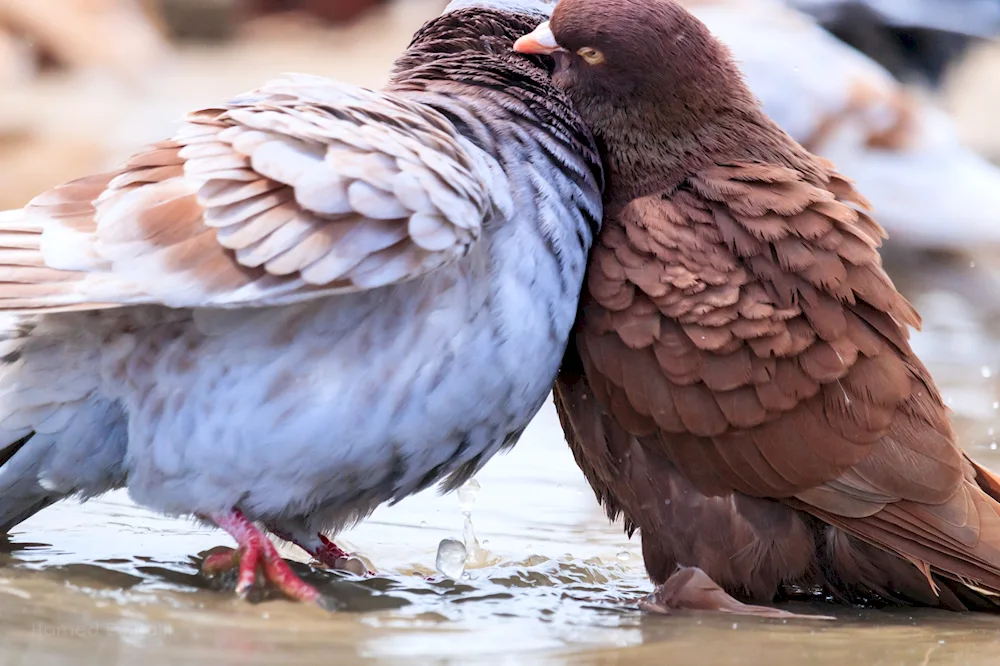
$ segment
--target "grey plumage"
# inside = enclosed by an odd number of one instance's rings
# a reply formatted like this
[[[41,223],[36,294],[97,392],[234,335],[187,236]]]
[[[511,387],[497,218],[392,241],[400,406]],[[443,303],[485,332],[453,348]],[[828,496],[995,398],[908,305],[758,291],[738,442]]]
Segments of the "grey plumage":
[[[193,113],[175,138],[136,155],[122,171],[81,180],[40,196],[25,210],[0,215],[0,308],[16,316],[0,375],[0,462],[0,526],[8,530],[33,512],[68,495],[90,496],[124,485],[136,501],[166,513],[207,515],[232,509],[293,533],[337,528],[450,475],[456,484],[517,438],[550,390],[574,317],[587,254],[600,220],[600,163],[590,135],[565,97],[550,85],[542,62],[511,53],[511,41],[541,21],[540,15],[507,11],[551,4],[496,1],[483,8],[460,2],[419,32],[384,91],[372,92],[310,77],[286,77],[221,107]]]

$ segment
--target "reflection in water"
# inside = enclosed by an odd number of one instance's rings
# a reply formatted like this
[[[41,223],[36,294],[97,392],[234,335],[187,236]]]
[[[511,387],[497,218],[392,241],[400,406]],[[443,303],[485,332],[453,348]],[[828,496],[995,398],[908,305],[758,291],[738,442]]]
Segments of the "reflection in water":
[[[6,663],[11,660],[131,665],[213,660],[221,664],[350,663],[365,659],[468,663],[501,657],[513,663],[704,663],[772,666],[777,663],[991,665],[1000,651],[1000,618],[929,611],[862,611],[837,607],[838,622],[779,622],[688,613],[667,617],[640,615],[633,602],[649,591],[637,542],[626,539],[619,525],[608,525],[566,449],[554,412],[549,404],[511,454],[498,458],[459,493],[442,498],[431,491],[377,511],[372,518],[343,536],[343,546],[366,557],[381,573],[369,579],[295,566],[332,601],[338,613],[270,598],[258,604],[244,603],[198,575],[198,553],[230,542],[227,536],[189,521],[154,515],[133,506],[121,492],[81,506],[69,503],[54,506],[33,518],[0,546],[0,640]],[[1000,427],[1000,346],[977,317],[977,307],[945,293],[922,290],[910,294],[925,315],[926,329],[913,340],[953,406],[962,443],[978,458],[1000,468],[993,429]],[[457,570],[440,567],[439,544],[449,538],[466,553]],[[831,613],[830,608],[793,605],[791,611]],[[298,550],[286,549],[287,557],[302,558]],[[896,275],[902,289],[907,290],[906,276]]]

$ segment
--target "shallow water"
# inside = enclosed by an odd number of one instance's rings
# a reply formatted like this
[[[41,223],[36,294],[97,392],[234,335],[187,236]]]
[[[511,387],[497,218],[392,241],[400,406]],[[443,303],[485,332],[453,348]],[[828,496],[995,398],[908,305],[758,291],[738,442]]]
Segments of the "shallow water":
[[[340,543],[369,560],[381,573],[369,580],[300,567],[301,572],[341,606],[336,613],[274,599],[255,604],[238,601],[228,590],[215,589],[197,574],[197,552],[231,543],[225,534],[145,512],[120,492],[85,504],[58,504],[27,521],[0,548],[0,663],[168,664],[178,662],[344,664],[370,660],[422,663],[635,663],[786,664],[994,664],[1000,649],[1000,618],[911,610],[876,611],[797,605],[792,610],[835,614],[836,622],[755,620],[686,613],[667,617],[646,615],[635,610],[635,601],[649,591],[638,546],[604,518],[566,448],[551,404],[545,406],[514,451],[491,462],[477,478],[479,492],[442,496],[430,491],[377,511],[371,519],[341,537]],[[1000,469],[992,428],[1000,427],[996,340],[976,319],[976,310],[946,293],[918,297],[928,328],[914,340],[951,401],[962,440],[975,456]],[[455,583],[434,571],[436,548],[443,538],[464,539],[471,552],[467,575]],[[287,556],[302,559],[291,547]],[[464,509],[470,512],[473,536]]]

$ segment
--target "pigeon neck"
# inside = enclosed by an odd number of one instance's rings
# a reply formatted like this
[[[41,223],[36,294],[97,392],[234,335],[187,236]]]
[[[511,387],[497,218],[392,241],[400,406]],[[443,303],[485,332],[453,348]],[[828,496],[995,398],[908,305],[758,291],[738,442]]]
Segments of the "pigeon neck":
[[[595,135],[607,168],[604,200],[607,210],[619,208],[638,198],[674,190],[693,175],[715,164],[738,161],[756,161],[784,165],[801,171],[807,176],[819,175],[820,171],[817,161],[756,108],[732,108],[715,110],[712,114],[700,117],[664,117],[654,108],[631,105],[627,108],[619,108],[603,122],[594,122]]]

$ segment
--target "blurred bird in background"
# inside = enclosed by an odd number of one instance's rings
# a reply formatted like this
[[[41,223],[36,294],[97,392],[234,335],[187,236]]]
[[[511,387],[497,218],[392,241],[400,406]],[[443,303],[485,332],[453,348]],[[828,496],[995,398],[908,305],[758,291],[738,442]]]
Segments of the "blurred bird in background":
[[[906,81],[920,81],[936,87],[940,84],[950,65],[964,55],[969,46],[977,40],[992,39],[1000,32],[1000,0],[789,0],[790,5],[812,15],[824,27],[844,42],[865,53],[886,68],[896,77]]]

